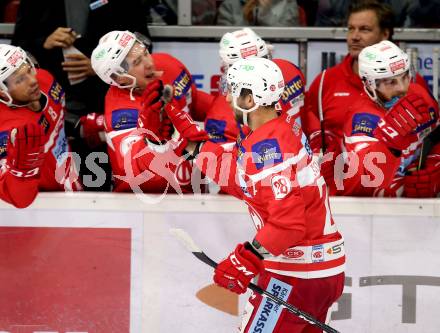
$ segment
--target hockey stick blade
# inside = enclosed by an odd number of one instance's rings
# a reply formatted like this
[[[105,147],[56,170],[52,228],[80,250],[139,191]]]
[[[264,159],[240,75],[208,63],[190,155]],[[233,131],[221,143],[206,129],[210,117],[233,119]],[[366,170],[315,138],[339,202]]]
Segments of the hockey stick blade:
[[[314,318],[314,317],[290,304],[258,286],[250,282],[248,288],[257,293],[263,296],[268,298],[279,305],[285,308],[290,312],[302,319],[308,322],[321,328],[324,332],[333,333],[340,333],[337,330],[325,324]],[[206,255],[195,243],[188,233],[182,229],[175,228],[170,229],[170,233],[182,243],[188,251],[192,253],[196,258],[213,268],[217,268],[217,263]]]

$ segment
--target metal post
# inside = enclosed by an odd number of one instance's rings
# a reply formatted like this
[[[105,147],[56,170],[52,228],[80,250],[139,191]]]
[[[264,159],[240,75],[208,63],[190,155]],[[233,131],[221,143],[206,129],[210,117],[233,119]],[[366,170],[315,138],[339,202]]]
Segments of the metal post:
[[[178,15],[178,25],[181,26],[190,26],[192,23],[192,0],[178,0],[178,9],[177,7]]]
[[[299,60],[298,58],[299,63],[299,67],[302,72],[304,75],[306,81],[307,83],[307,49],[308,45],[307,40],[303,40],[299,42]]]

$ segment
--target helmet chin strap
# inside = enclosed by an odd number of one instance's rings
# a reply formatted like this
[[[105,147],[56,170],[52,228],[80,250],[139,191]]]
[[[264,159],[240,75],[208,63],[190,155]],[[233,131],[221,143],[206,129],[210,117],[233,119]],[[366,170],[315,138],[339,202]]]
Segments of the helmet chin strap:
[[[244,109],[238,106],[237,103],[238,97],[233,96],[233,104],[234,108],[242,112],[243,114],[243,121],[244,125],[249,126],[248,121],[248,113],[255,111],[259,106],[260,105],[256,104],[252,107],[249,109]]]
[[[16,108],[22,107],[26,107],[32,104],[32,102],[30,102],[23,104],[17,104],[13,103],[13,100],[11,96],[6,91],[5,95],[6,94],[8,98],[8,100],[4,100],[3,98],[0,98],[0,103],[2,103],[9,107]]]
[[[130,100],[132,101],[136,100],[135,99],[133,95],[133,91],[136,87],[137,80],[136,79],[134,76],[124,73],[125,74],[118,74],[122,77],[125,77],[131,79],[132,81],[133,82],[129,85],[122,85],[113,80],[119,88],[124,89],[130,89]]]

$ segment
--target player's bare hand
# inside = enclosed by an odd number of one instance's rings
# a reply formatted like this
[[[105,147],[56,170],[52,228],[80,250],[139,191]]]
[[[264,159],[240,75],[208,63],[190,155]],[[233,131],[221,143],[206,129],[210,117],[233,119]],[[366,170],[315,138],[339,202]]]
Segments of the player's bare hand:
[[[59,27],[47,37],[43,45],[44,49],[52,49],[57,47],[61,48],[65,48],[71,46],[77,38],[77,34],[70,28],[64,27]]]
[[[95,73],[92,68],[90,59],[83,54],[79,53],[77,54],[71,54],[65,55],[65,60],[62,64],[63,70],[66,71],[70,80],[77,80],[89,77],[95,75]]]

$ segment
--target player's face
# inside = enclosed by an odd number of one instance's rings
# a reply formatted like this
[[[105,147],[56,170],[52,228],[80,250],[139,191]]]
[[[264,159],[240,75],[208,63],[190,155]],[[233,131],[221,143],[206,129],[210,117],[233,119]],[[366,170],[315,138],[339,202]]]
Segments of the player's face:
[[[359,54],[363,48],[370,46],[388,38],[389,36],[388,31],[382,31],[380,28],[377,16],[373,10],[367,10],[351,14],[348,20],[347,44],[349,53],[353,58],[357,59]]]
[[[25,104],[39,100],[41,93],[39,85],[36,77],[36,73],[34,68],[29,64],[25,63],[11,75],[7,78],[6,83],[10,95],[13,100],[18,104]]]
[[[129,74],[136,78],[136,85],[142,90],[144,90],[148,84],[152,82],[155,78],[155,70],[154,63],[153,59],[146,46],[138,42],[136,42],[130,51],[125,59],[128,65],[128,74]]]
[[[410,76],[408,71],[406,72],[390,78],[378,80],[376,84],[376,88],[378,95],[381,99],[381,100],[386,102],[391,100],[395,97],[399,98],[405,96],[408,91],[409,86],[410,82]]]

